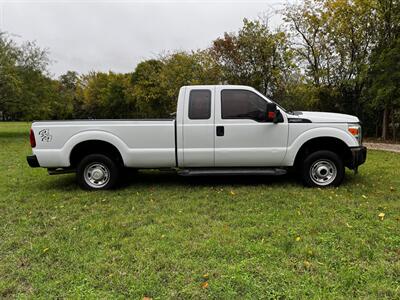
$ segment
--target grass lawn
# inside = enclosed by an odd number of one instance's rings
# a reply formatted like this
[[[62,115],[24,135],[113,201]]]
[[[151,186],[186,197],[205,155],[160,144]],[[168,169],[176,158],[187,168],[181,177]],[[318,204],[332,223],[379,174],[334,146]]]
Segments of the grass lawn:
[[[400,298],[400,154],[370,150],[367,163],[361,167],[358,176],[347,170],[344,185],[336,189],[305,189],[291,177],[272,178],[266,177],[226,178],[182,178],[171,173],[143,172],[131,178],[129,182],[116,191],[93,192],[80,191],[72,175],[49,176],[45,169],[30,169],[24,159],[30,152],[27,123],[0,123],[0,298],[61,298],[122,298],[141,299],[147,296],[154,299],[177,298],[215,298],[219,299],[246,298],[317,298],[321,299],[362,298]]]

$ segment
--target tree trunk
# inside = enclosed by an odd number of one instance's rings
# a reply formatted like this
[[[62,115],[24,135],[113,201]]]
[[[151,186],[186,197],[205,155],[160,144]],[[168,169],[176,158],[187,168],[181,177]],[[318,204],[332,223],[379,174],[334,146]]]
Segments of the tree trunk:
[[[381,122],[380,118],[381,116],[379,112],[378,112],[376,116],[375,127],[375,138],[379,138],[380,134],[380,126]]]
[[[395,109],[392,109],[391,117],[392,133],[392,138],[393,142],[396,142],[396,126],[395,113]]]
[[[383,113],[382,131],[382,136],[381,136],[383,140],[386,140],[387,138],[388,120],[388,118],[389,110],[387,105],[385,105]]]

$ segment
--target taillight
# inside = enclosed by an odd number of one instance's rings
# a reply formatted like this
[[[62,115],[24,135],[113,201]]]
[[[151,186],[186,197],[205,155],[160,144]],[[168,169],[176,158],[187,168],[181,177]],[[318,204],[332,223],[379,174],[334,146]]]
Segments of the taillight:
[[[30,144],[32,148],[36,147],[36,142],[34,134],[34,132],[31,128],[30,130]]]

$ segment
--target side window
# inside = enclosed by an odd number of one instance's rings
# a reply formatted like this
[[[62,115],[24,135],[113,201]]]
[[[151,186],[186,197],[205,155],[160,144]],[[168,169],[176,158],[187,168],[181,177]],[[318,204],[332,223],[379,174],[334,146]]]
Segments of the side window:
[[[262,98],[256,94],[250,91],[244,90],[222,90],[221,95],[221,103],[222,119],[252,119],[257,121],[265,119],[266,109],[267,105],[267,101]]]
[[[209,90],[193,90],[190,92],[189,101],[189,119],[209,119],[211,115],[211,91]]]

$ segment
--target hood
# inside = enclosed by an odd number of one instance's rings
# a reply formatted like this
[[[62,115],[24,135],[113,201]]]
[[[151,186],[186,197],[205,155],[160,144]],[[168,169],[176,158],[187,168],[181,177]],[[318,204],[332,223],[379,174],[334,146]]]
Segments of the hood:
[[[355,116],[344,114],[336,113],[318,112],[306,111],[303,111],[299,112],[294,112],[295,117],[302,119],[307,119],[314,123],[356,123],[360,122],[358,118]]]

